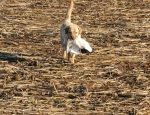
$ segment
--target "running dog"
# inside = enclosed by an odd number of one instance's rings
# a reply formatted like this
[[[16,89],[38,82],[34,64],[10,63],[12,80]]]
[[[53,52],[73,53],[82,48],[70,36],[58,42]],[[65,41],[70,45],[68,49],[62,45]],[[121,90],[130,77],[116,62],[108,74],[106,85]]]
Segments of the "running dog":
[[[69,51],[68,48],[79,48],[79,49],[81,52],[85,50],[82,49],[86,49],[89,50],[86,48],[84,48],[88,46],[85,46],[85,42],[87,42],[81,38],[82,28],[77,25],[71,22],[71,16],[74,5],[74,4],[73,0],[70,0],[70,5],[67,11],[65,19],[63,24],[61,25],[60,32],[61,43],[63,48],[63,58],[66,59],[67,57],[67,53],[68,55],[68,60],[72,62],[70,63],[74,63],[74,61],[76,53],[74,53]],[[80,43],[80,47],[78,44],[76,43]],[[77,47],[72,47],[73,45]],[[91,53],[92,48],[90,51]],[[90,47],[89,44],[88,47]],[[72,55],[71,57],[71,52],[72,54]]]

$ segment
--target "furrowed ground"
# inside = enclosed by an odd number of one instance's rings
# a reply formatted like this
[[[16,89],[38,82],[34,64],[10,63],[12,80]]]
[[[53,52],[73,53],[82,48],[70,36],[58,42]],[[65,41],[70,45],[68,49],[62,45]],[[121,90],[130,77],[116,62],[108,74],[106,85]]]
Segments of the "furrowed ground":
[[[67,8],[69,4],[69,0],[26,0],[26,3],[22,0],[4,0],[0,2],[0,85],[0,114],[3,115],[81,115],[150,115],[150,1],[148,0],[76,0],[72,16],[72,21],[83,28],[83,35],[91,45],[93,49],[93,53],[86,55],[81,55],[77,56],[75,65],[73,65],[62,59],[62,48],[60,44],[59,31],[60,26],[63,22]]]

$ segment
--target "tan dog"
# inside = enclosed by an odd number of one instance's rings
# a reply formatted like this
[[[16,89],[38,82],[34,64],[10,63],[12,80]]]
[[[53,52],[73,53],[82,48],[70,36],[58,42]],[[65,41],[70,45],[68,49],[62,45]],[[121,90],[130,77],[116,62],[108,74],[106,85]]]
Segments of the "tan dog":
[[[61,43],[63,47],[63,54],[64,52],[63,57],[65,60],[67,57],[67,53],[68,53],[68,60],[72,62],[70,63],[74,63],[75,55],[76,54],[72,54],[72,58],[70,53],[71,52],[67,52],[67,44],[68,39],[74,40],[78,37],[82,37],[81,36],[82,29],[77,25],[71,22],[71,16],[73,8],[74,5],[73,0],[70,0],[70,5],[67,11],[65,20],[63,24],[61,26],[60,31]]]

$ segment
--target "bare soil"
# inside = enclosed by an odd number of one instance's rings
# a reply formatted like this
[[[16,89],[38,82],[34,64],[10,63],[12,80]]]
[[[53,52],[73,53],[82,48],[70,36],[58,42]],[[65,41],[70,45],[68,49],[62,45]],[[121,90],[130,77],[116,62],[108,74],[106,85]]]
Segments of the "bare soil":
[[[66,60],[62,60],[62,48],[60,43],[59,30],[60,26],[63,22],[66,11],[69,4],[69,0],[3,0],[0,3],[0,85],[0,114],[3,115],[150,115],[150,0],[75,0],[75,7],[72,16],[72,21],[83,28],[83,35],[91,45],[94,50],[91,54],[78,55],[75,64],[71,64]]]

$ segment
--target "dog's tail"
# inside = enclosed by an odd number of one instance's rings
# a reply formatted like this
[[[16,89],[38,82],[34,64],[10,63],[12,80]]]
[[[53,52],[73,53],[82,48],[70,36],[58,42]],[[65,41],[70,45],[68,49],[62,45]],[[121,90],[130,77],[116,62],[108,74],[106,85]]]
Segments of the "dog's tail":
[[[65,21],[67,22],[71,22],[71,16],[74,4],[73,1],[74,0],[70,0],[70,5],[67,11]]]

